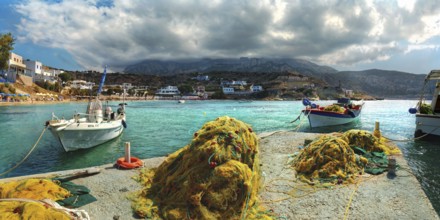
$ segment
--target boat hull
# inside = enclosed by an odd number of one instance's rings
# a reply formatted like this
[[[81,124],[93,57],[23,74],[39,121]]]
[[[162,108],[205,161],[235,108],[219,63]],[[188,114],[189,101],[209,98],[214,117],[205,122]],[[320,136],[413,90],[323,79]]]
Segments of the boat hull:
[[[417,115],[416,113],[416,126],[415,133],[419,135],[416,136],[420,136],[426,134],[438,136],[440,137],[440,115],[422,114],[418,113]]]
[[[353,111],[349,114],[343,114],[335,112],[331,112],[318,110],[312,110],[314,109],[310,110],[303,110],[303,113],[308,116],[309,123],[311,128],[318,127],[341,125],[350,123],[354,121],[358,118],[360,114],[360,110],[356,111]]]
[[[71,121],[67,121],[64,123],[60,123],[53,126],[48,126],[54,136],[59,140],[65,151],[73,151],[77,150],[90,148],[104,143],[113,139],[117,137],[122,133],[124,128],[122,120],[117,120],[113,121],[98,123],[76,123]]]

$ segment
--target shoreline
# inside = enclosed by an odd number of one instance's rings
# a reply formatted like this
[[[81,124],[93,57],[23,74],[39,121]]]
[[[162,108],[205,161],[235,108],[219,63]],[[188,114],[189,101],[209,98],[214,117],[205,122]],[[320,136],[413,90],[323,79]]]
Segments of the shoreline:
[[[33,105],[42,105],[59,104],[72,103],[79,102],[77,103],[84,102],[88,102],[88,99],[77,100],[73,100],[67,99],[69,100],[57,101],[38,101],[34,100],[34,101],[12,102],[6,102],[4,101],[0,102],[0,107],[5,106],[14,106]],[[126,99],[125,101],[176,101],[179,99],[167,100],[142,99],[137,98],[133,99]],[[256,100],[248,99],[251,101],[302,101],[300,100]],[[122,101],[122,99],[114,99],[108,98],[106,99],[101,99],[102,102],[109,101]],[[388,100],[413,100],[418,101],[415,99],[385,99]],[[233,101],[239,101],[241,100],[233,99],[222,99],[220,100]],[[384,101],[382,100],[364,100],[367,101]],[[219,100],[217,99],[207,99],[208,101],[213,100]],[[205,100],[192,100],[195,101],[207,101]],[[330,101],[328,100],[320,100],[323,101]],[[191,100],[186,100],[189,101],[193,101]]]
[[[392,179],[388,178],[386,173],[374,176],[368,175],[363,175],[357,184],[338,185],[331,188],[315,188],[296,180],[293,168],[289,166],[289,156],[299,150],[299,146],[303,146],[305,139],[313,139],[323,134],[311,133],[301,133],[289,131],[277,131],[258,134],[260,146],[260,160],[264,182],[259,194],[262,203],[268,210],[272,210],[274,215],[280,218],[293,219],[341,219],[345,217],[352,219],[440,219],[402,155],[396,157],[397,162],[402,169],[397,170],[396,177]],[[74,183],[86,186],[91,190],[91,194],[99,200],[78,208],[87,211],[92,219],[140,219],[132,213],[131,202],[126,198],[142,188],[132,177],[139,173],[139,169],[129,170],[116,169],[112,163],[92,168],[99,168],[101,173],[72,180]],[[84,169],[70,170],[0,179],[0,182],[37,176],[42,177],[57,174],[63,175],[86,170],[91,168],[82,168]],[[143,160],[146,168],[158,167],[165,157],[157,157]]]

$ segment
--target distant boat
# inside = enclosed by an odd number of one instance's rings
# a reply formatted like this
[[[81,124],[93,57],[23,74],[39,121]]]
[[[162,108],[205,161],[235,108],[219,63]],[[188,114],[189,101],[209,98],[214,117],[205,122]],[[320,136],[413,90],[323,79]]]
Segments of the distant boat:
[[[424,103],[425,90],[428,84],[432,80],[440,80],[440,70],[432,70],[426,77],[419,101],[416,108],[410,108],[409,112],[416,115],[416,121],[415,136],[419,137],[427,135],[434,136],[440,136],[440,82],[436,83],[435,89],[432,100],[430,105]]]
[[[247,103],[254,102],[252,100],[242,99],[237,102],[242,103]]]
[[[78,113],[74,114],[72,119],[60,119],[52,112],[52,119],[46,122],[46,124],[52,133],[60,143],[66,152],[90,148],[107,142],[119,136],[123,131],[126,126],[125,103],[121,103],[116,113],[112,111],[111,107],[107,106],[105,109],[105,113],[103,115],[103,107],[101,102],[99,99],[99,94],[101,93],[106,74],[106,69],[104,69],[104,73],[98,91],[97,97],[89,102],[86,113]]]
[[[358,102],[354,102],[347,98],[339,98],[337,103],[327,106],[322,107],[311,102],[307,99],[303,99],[303,103],[306,107],[301,113],[307,116],[311,128],[318,127],[330,126],[346,124],[355,121],[360,116],[364,102],[362,101]]]
[[[178,103],[182,104],[185,103],[185,100],[178,100]]]

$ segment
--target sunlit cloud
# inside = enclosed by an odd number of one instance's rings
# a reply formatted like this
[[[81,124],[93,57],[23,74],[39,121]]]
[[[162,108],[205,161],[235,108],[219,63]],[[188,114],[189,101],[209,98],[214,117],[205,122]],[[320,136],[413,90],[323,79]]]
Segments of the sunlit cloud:
[[[268,57],[306,58],[324,65],[353,65],[389,59],[396,54],[404,54],[425,44],[434,37],[440,35],[440,3],[436,1],[372,1],[336,1],[264,0],[258,1],[250,0],[236,1],[219,0],[204,2],[196,0],[168,0],[148,1],[126,0],[103,1],[93,0],[60,0],[56,1],[30,0],[15,5],[15,9],[22,17],[18,27],[17,39],[21,42],[30,42],[52,48],[61,48],[69,52],[78,64],[87,69],[96,69],[108,64],[115,70],[122,70],[128,65],[147,59],[174,59],[230,57],[235,58],[243,56]],[[407,48],[401,45],[414,45]]]

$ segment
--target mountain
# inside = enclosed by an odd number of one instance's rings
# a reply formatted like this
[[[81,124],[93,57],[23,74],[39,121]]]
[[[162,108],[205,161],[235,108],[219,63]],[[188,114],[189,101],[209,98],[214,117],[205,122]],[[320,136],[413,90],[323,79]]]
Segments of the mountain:
[[[271,73],[294,72],[307,76],[322,80],[330,86],[336,87],[341,86],[341,88],[350,89],[359,92],[378,97],[391,98],[416,98],[419,94],[424,82],[425,75],[419,75],[396,71],[391,71],[375,69],[360,71],[339,71],[331,67],[318,65],[314,63],[301,59],[281,58],[251,58],[244,57],[237,59],[198,59],[181,61],[171,60],[167,61],[155,60],[148,60],[126,67],[124,73],[161,76],[170,76],[187,73],[211,73],[215,72],[234,73]]]
[[[357,71],[342,71],[331,74],[323,74],[320,78],[331,85],[335,86],[340,84],[342,88],[345,88],[363,92],[377,97],[396,98],[415,98],[420,95],[426,75],[414,74],[396,71],[391,71],[375,69],[369,69],[371,70]]]
[[[338,71],[328,66],[321,66],[305,60],[284,58],[251,58],[243,57],[239,59],[198,59],[182,61],[175,61],[171,60],[167,61],[155,60],[146,60],[137,64],[127,66],[124,71],[125,73],[154,75],[158,75],[162,76],[196,72],[203,73],[214,71],[241,72],[280,72],[293,71],[300,72],[301,74],[310,76],[328,73],[335,73]]]

